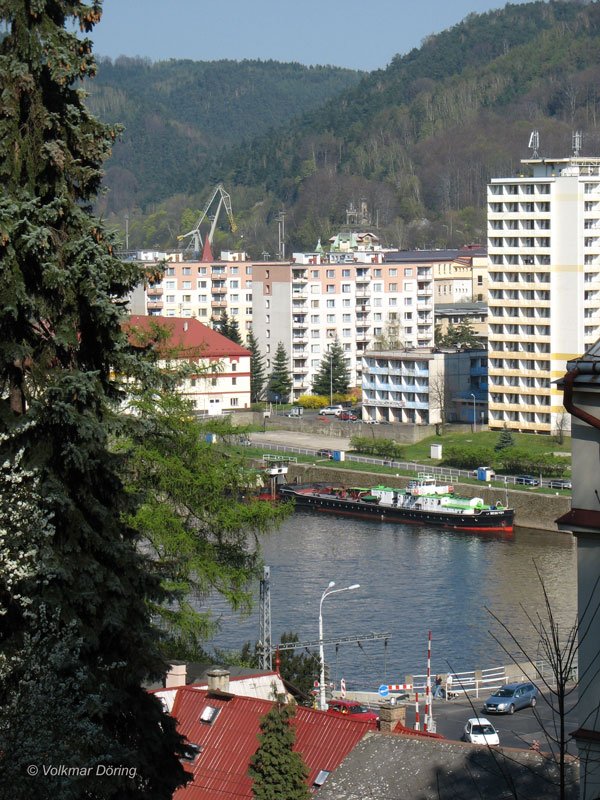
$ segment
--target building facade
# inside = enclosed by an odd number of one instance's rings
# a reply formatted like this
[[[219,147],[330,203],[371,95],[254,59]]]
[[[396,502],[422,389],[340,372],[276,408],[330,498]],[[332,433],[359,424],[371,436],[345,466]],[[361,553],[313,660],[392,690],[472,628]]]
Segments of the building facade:
[[[290,359],[294,399],[311,391],[312,382],[323,358],[327,357],[331,343],[337,339],[345,352],[352,385],[360,386],[363,354],[376,341],[398,341],[414,347],[433,345],[433,274],[431,264],[405,262],[397,253],[385,253],[379,249],[347,252],[319,253],[295,253],[291,263],[254,263],[252,284],[253,306],[253,331],[267,360],[267,367],[276,350],[278,342],[282,342]]]
[[[437,424],[448,421],[483,422],[487,414],[487,354],[485,350],[453,351],[441,351],[430,348],[416,348],[415,350],[369,351],[363,355],[362,380],[363,421],[384,423]]]
[[[563,426],[566,415],[555,381],[564,373],[567,360],[591,345],[600,336],[600,158],[571,157],[563,159],[532,159],[522,161],[523,173],[516,177],[493,179],[488,187],[489,325],[489,428],[550,434]]]
[[[194,318],[208,325],[215,324],[225,311],[229,318],[237,321],[243,340],[252,325],[252,264],[247,261],[245,252],[221,252],[221,259],[205,261],[183,261],[180,253],[167,257],[162,278],[146,287],[146,304],[145,313],[152,316],[158,315],[167,317]]]
[[[227,412],[250,408],[250,352],[195,319],[140,315],[130,315],[126,327],[131,340],[135,343],[136,338],[142,338],[136,332],[143,334],[143,339],[152,338],[153,323],[168,331],[168,338],[158,346],[165,354],[161,364],[165,366],[168,362],[176,366],[182,363],[188,366],[189,372],[179,387],[180,395],[189,400],[197,416],[216,416]]]

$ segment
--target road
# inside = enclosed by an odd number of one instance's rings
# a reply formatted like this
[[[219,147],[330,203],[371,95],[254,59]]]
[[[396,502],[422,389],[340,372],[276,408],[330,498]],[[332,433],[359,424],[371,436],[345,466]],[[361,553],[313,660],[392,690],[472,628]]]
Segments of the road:
[[[482,707],[484,698],[480,698],[471,705],[467,699],[460,698],[449,701],[435,700],[433,706],[433,715],[437,732],[453,740],[460,739],[466,722],[470,717],[485,716],[498,729],[501,746],[521,748],[530,746],[534,740],[539,742],[542,750],[547,752],[550,748],[549,735],[558,730],[558,718],[554,716],[545,698],[541,695],[535,709],[527,708],[510,715],[494,715],[483,711]],[[578,724],[573,713],[566,718],[567,735],[577,729]],[[414,726],[414,708],[410,708],[406,724],[410,727]],[[568,751],[574,756],[578,753],[573,741],[569,739]],[[575,690],[569,701],[569,707],[573,706],[577,698]],[[420,702],[421,728],[423,723],[424,707]]]

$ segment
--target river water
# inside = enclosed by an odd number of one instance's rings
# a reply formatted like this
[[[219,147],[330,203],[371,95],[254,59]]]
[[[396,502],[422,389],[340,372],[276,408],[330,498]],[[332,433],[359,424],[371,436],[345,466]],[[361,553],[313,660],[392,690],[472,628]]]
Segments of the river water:
[[[510,539],[381,522],[354,520],[299,510],[277,531],[260,538],[265,563],[271,566],[271,623],[273,644],[278,643],[282,633],[292,631],[303,641],[318,640],[319,601],[330,580],[339,588],[359,583],[361,588],[328,596],[323,603],[324,638],[353,637],[373,632],[390,633],[386,646],[382,641],[325,646],[332,681],[344,676],[348,689],[376,690],[381,683],[403,683],[406,675],[426,672],[428,631],[432,631],[432,669],[433,673],[491,667],[511,661],[493,637],[492,632],[515,654],[517,650],[490,613],[506,624],[531,658],[542,658],[540,638],[526,617],[538,615],[547,623],[542,588],[535,571],[538,566],[555,618],[566,635],[576,617],[576,545],[571,535],[518,529]],[[239,649],[245,641],[255,642],[259,637],[258,584],[253,615],[241,620],[216,597],[207,604],[221,618],[221,628],[212,645],[226,649]]]

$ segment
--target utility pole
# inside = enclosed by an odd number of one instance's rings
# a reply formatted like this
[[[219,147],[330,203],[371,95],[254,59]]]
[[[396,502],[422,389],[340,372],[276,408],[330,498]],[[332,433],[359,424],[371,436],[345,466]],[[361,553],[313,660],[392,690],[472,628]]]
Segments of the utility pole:
[[[279,213],[277,218],[278,226],[278,251],[280,260],[283,261],[285,260],[285,219],[286,213],[282,209]]]
[[[263,571],[263,577],[260,582],[260,597],[259,601],[260,617],[260,627],[258,647],[259,649],[259,669],[266,671],[272,671],[271,624],[270,593],[270,566],[264,566]]]

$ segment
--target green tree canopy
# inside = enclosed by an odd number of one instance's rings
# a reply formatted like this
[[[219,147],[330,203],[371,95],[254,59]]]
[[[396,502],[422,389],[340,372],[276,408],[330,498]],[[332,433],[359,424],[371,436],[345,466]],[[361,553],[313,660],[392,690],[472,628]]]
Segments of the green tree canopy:
[[[250,367],[251,377],[251,402],[256,403],[263,399],[266,379],[264,360],[257,340],[252,331],[249,331],[247,338],[247,346],[251,353]]]
[[[0,640],[2,655],[0,662],[0,795],[17,799],[88,796],[100,798],[169,798],[186,779],[179,757],[184,743],[159,702],[142,687],[143,681],[161,676],[165,669],[150,616],[151,606],[166,599],[154,563],[141,551],[138,533],[125,520],[135,512],[136,498],[123,489],[122,458],[110,449],[123,391],[131,376],[144,373],[138,356],[131,352],[121,328],[124,299],[144,277],[137,264],[123,264],[113,256],[111,240],[90,210],[103,176],[102,165],[117,134],[88,114],[76,83],[96,72],[88,34],[100,18],[101,3],[76,0],[28,3],[6,0],[0,3],[0,22],[6,34],[0,43],[0,84],[3,90],[0,127],[0,281],[4,297],[0,311],[0,419]],[[51,722],[56,740],[80,769],[102,763],[128,766],[135,775],[90,778],[85,788],[78,778],[14,773],[21,760],[17,741],[3,735],[13,724],[12,709],[29,710],[29,732],[42,731],[51,717],[31,675],[44,669],[43,684],[70,687],[72,716],[55,714]],[[27,746],[32,763],[48,763],[47,736],[31,736]],[[81,39],[72,32],[75,26],[83,31]],[[58,688],[47,701],[60,698]]]
[[[332,343],[328,351],[323,357],[313,381],[313,393],[321,396],[325,396],[329,397],[330,394],[347,394],[350,383],[349,371],[343,349],[336,338]]]
[[[308,771],[299,753],[294,751],[295,731],[293,724],[296,709],[294,705],[276,702],[271,709],[260,721],[259,748],[250,760],[249,774],[253,781],[252,792],[255,800],[308,800],[311,796],[307,785]]]
[[[435,335],[435,340],[436,346],[443,347],[453,347],[464,350],[469,349],[483,349],[482,343],[473,330],[471,323],[468,319],[463,319],[456,325],[450,323],[447,330],[446,334],[442,334],[440,326],[436,326]]]
[[[269,380],[268,387],[269,398],[274,401],[278,398],[278,402],[287,402],[290,396],[292,389],[292,379],[289,370],[288,357],[283,343],[279,341],[272,364],[272,369]]]

